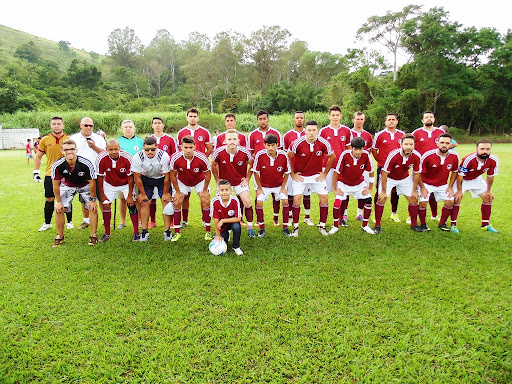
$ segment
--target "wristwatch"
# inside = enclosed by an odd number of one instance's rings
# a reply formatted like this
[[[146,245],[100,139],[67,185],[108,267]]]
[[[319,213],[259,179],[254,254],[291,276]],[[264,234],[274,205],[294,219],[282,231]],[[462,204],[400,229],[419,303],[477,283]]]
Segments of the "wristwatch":
[[[97,197],[92,197],[91,196],[90,201],[95,202],[97,201]]]

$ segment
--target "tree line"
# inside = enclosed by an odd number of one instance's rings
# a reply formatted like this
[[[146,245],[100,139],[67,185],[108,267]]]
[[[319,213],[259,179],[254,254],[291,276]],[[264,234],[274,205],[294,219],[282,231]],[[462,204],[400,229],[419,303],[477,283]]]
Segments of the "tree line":
[[[466,130],[468,134],[509,133],[512,125],[512,31],[502,34],[494,28],[466,27],[450,18],[445,9],[437,7],[424,11],[418,5],[409,5],[398,11],[390,11],[381,16],[371,16],[357,32],[358,46],[347,50],[346,54],[310,51],[306,42],[293,39],[289,31],[278,26],[265,26],[247,36],[233,31],[222,32],[212,38],[195,31],[182,41],[177,42],[168,30],[159,30],[148,46],[144,46],[131,27],[113,30],[108,37],[108,55],[97,65],[75,58],[67,68],[60,68],[58,62],[40,59],[38,48],[33,42],[21,45],[16,51],[16,58],[0,69],[0,110],[5,113],[34,110],[75,110],[139,112],[156,110],[178,112],[194,105],[211,112],[252,113],[259,109],[267,109],[270,113],[290,112],[298,109],[308,111],[325,111],[330,104],[340,104],[347,118],[356,110],[365,111],[370,127],[380,127],[386,113],[393,111],[400,115],[402,127],[415,127],[423,110],[433,110],[438,120],[451,126]],[[65,54],[70,43],[62,41],[58,45]],[[405,57],[406,64],[398,66],[398,57]]]

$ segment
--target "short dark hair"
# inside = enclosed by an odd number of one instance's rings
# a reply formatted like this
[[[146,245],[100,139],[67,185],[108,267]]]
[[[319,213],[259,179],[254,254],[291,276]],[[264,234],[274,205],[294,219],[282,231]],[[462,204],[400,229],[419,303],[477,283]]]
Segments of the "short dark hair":
[[[65,145],[73,145],[75,148],[76,150],[76,142],[74,140],[68,139],[62,142],[62,146]]]
[[[30,142],[31,140],[32,139],[27,139],[27,142]]]
[[[301,110],[296,110],[294,114],[306,114]]]
[[[182,137],[182,143],[193,144],[195,144],[195,140],[194,137],[193,137],[189,135]]]
[[[225,179],[221,179],[218,184],[219,186],[222,185],[230,185],[231,187],[231,184],[229,180]]]
[[[63,118],[58,116],[55,116],[50,119],[50,123],[54,120],[59,120],[63,121]]]
[[[269,114],[266,110],[259,110],[256,115],[258,117],[262,115],[267,115],[268,118]]]
[[[434,112],[427,110],[428,111],[424,111],[422,116],[424,116],[426,114],[433,114],[434,116]]]
[[[449,138],[451,141],[452,137],[451,135],[447,133],[442,133],[444,134],[439,135],[439,138],[444,137]]]
[[[278,137],[276,135],[272,134],[269,134],[265,136],[264,141],[265,144],[278,144]]]
[[[231,117],[236,120],[236,116],[232,113],[229,113],[225,115],[224,120],[225,120],[229,117]]]
[[[160,117],[154,117],[152,118],[152,122],[153,124],[154,120],[160,120],[165,126],[164,120]]]
[[[337,111],[341,113],[341,108],[337,105],[332,105],[329,109],[328,111],[330,115],[331,111]]]
[[[401,139],[402,143],[405,139],[413,139],[414,142],[416,142],[416,140],[415,136],[410,133],[408,133],[404,135]]]
[[[395,116],[396,119],[399,120],[399,118],[397,114],[392,112],[393,113],[388,113],[386,114],[386,118],[389,116]]]
[[[199,115],[199,113],[198,109],[197,109],[193,107],[194,108],[189,108],[187,111],[186,117],[187,116],[191,113],[197,113],[195,114]]]
[[[364,148],[365,144],[366,144],[365,140],[361,137],[357,136],[359,137],[354,137],[351,141],[351,146],[354,148]]]
[[[149,136],[144,139],[143,145],[156,145],[157,143],[155,138],[151,136]]]
[[[308,121],[307,121],[305,125],[307,126],[310,125],[314,125],[318,127],[318,123],[314,120],[310,120]]]
[[[356,111],[355,113],[354,111],[353,118],[355,118],[357,116],[365,115],[364,112],[360,111]]]
[[[487,139],[483,139],[479,140],[476,144],[476,148],[477,147],[481,144],[491,144],[492,147],[492,143],[491,140]]]

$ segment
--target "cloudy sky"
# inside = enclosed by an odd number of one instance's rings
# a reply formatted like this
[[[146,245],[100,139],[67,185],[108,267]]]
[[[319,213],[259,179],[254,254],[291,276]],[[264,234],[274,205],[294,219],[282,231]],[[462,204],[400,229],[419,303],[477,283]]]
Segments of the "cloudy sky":
[[[348,2],[320,0],[308,2],[269,0],[251,2],[228,0],[206,1],[202,0],[190,1],[126,1],[91,0],[82,2],[62,1],[11,1],[2,3],[0,14],[0,24],[55,41],[69,41],[73,47],[103,54],[108,52],[107,37],[112,30],[128,26],[134,30],[144,45],[148,44],[159,29],[167,29],[178,42],[185,39],[190,32],[200,32],[212,37],[218,32],[230,30],[248,35],[264,26],[278,25],[289,30],[293,39],[306,41],[310,50],[344,54],[348,48],[356,47],[359,43],[355,42],[356,31],[370,16],[383,15],[388,11],[397,11],[409,4],[423,5],[424,11],[436,6],[443,6],[449,13],[451,21],[457,21],[464,26],[494,27],[504,34],[512,25],[511,17],[512,4],[495,0],[480,2],[474,7],[471,2],[459,0],[435,1],[390,0],[385,2],[374,0]]]

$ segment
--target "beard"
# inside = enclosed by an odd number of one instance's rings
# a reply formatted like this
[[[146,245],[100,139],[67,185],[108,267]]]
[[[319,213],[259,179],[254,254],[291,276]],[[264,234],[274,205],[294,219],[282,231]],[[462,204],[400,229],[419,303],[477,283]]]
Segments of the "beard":
[[[433,122],[428,121],[428,122],[425,123],[425,126],[429,127],[433,126]]]
[[[490,155],[488,154],[479,154],[477,155],[479,159],[483,160],[487,160],[488,159]]]

